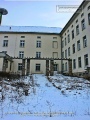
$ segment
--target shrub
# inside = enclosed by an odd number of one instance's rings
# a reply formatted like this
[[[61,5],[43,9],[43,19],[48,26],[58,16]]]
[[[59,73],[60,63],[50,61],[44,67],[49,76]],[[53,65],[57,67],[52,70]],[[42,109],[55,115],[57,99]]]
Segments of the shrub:
[[[16,79],[20,78],[20,75],[18,74],[11,74],[8,72],[0,72],[0,77],[5,78],[12,79]]]

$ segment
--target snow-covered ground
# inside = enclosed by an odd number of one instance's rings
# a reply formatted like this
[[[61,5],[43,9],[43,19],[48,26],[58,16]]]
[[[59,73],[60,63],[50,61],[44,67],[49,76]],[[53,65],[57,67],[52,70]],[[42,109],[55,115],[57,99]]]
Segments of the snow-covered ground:
[[[1,87],[0,85],[0,120],[45,120],[90,120],[90,82],[87,81],[87,80],[80,78],[64,76],[62,75],[50,76],[48,81],[47,77],[43,75],[39,75],[35,74],[33,75],[33,79],[30,79],[30,76],[27,76],[27,77],[20,80],[17,80],[9,82],[5,80],[3,80],[3,83]],[[17,86],[16,84],[18,81],[18,87],[15,86]],[[3,98],[2,100],[2,96],[3,94]],[[22,83],[23,81],[23,84],[19,84]],[[28,94],[27,92],[28,90]]]

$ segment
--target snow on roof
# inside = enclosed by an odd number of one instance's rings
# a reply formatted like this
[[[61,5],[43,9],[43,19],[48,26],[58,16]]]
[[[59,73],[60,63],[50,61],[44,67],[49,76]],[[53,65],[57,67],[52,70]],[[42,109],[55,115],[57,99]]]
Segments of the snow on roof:
[[[0,26],[0,32],[30,32],[35,33],[33,32],[38,33],[53,33],[57,34],[61,32],[60,31],[63,29],[59,27],[51,27],[37,26]]]

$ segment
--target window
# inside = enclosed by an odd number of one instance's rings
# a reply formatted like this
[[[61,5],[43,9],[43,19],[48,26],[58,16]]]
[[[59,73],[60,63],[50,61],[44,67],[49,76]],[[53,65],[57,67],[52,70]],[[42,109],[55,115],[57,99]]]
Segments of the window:
[[[78,57],[78,67],[81,68],[81,57]]]
[[[65,64],[65,71],[67,71],[67,61]]]
[[[7,54],[7,51],[1,51],[6,54]]]
[[[57,52],[53,52],[53,58],[58,58],[58,53]]]
[[[4,38],[8,38],[8,36],[4,36]]]
[[[72,39],[74,39],[74,30],[72,30]]]
[[[37,39],[41,39],[41,36],[37,36]]]
[[[73,55],[75,52],[75,44],[73,44],[72,47]]]
[[[64,52],[62,52],[62,58],[64,58]]]
[[[20,40],[20,47],[25,47],[25,40]]]
[[[58,64],[54,64],[54,71],[58,71]]]
[[[73,28],[73,25],[70,27]]]
[[[76,28],[76,35],[80,34],[79,33],[79,25],[77,25]]]
[[[82,18],[84,15],[84,13],[82,13],[81,16]]]
[[[40,67],[41,65],[40,64],[36,64],[36,71],[40,71]]]
[[[58,42],[57,41],[53,41],[53,46],[51,47],[55,48],[58,48]]]
[[[8,61],[6,59],[6,68],[8,68]]]
[[[19,58],[24,58],[24,51],[19,51]]]
[[[77,24],[78,20],[78,18],[76,21]]]
[[[64,46],[64,41],[62,41],[62,49]]]
[[[80,48],[80,40],[78,40],[77,43],[77,49],[79,52]]]
[[[70,46],[68,49],[68,56],[70,56]]]
[[[8,40],[3,40],[3,47],[8,47]]]
[[[18,63],[18,70],[22,70],[22,63]]]
[[[64,72],[64,64],[62,64],[62,69]]]
[[[67,58],[67,50],[65,50],[65,58]]]
[[[90,12],[88,15],[88,22],[90,26]]]
[[[85,35],[83,38],[83,46],[84,48],[87,47],[87,40]]]
[[[76,59],[73,59],[73,69],[76,69]]]
[[[84,18],[81,22],[82,30],[86,29],[85,28],[85,20]]]
[[[57,39],[57,37],[53,37],[53,39]]]
[[[69,30],[66,31],[69,32]]]
[[[66,38],[65,37],[65,47],[67,44]]]
[[[37,48],[41,48],[41,41],[37,41],[36,46]]]
[[[36,58],[41,58],[41,52],[36,52]]]
[[[70,41],[70,34],[68,34],[68,44]]]
[[[85,55],[84,56],[84,61],[86,67],[88,64],[88,54],[87,54]]]
[[[88,11],[90,8],[90,6],[88,6]]]
[[[25,36],[21,36],[21,38],[25,38]]]

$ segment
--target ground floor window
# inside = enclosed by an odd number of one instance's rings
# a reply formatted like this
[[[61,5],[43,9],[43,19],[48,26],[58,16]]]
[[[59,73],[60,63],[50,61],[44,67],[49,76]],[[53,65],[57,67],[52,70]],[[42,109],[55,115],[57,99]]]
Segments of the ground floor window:
[[[78,67],[81,68],[81,57],[78,57]]]
[[[54,64],[54,71],[58,71],[58,64]]]
[[[62,71],[64,71],[64,62],[62,65]]]
[[[73,69],[76,69],[76,59],[73,59]]]
[[[67,61],[65,64],[65,71],[67,71]]]
[[[40,69],[41,65],[40,64],[36,64],[36,71],[40,71]]]
[[[22,70],[22,63],[18,63],[18,70]]]
[[[86,54],[85,56],[84,54],[84,58],[85,66],[89,65],[88,64],[88,54]]]

